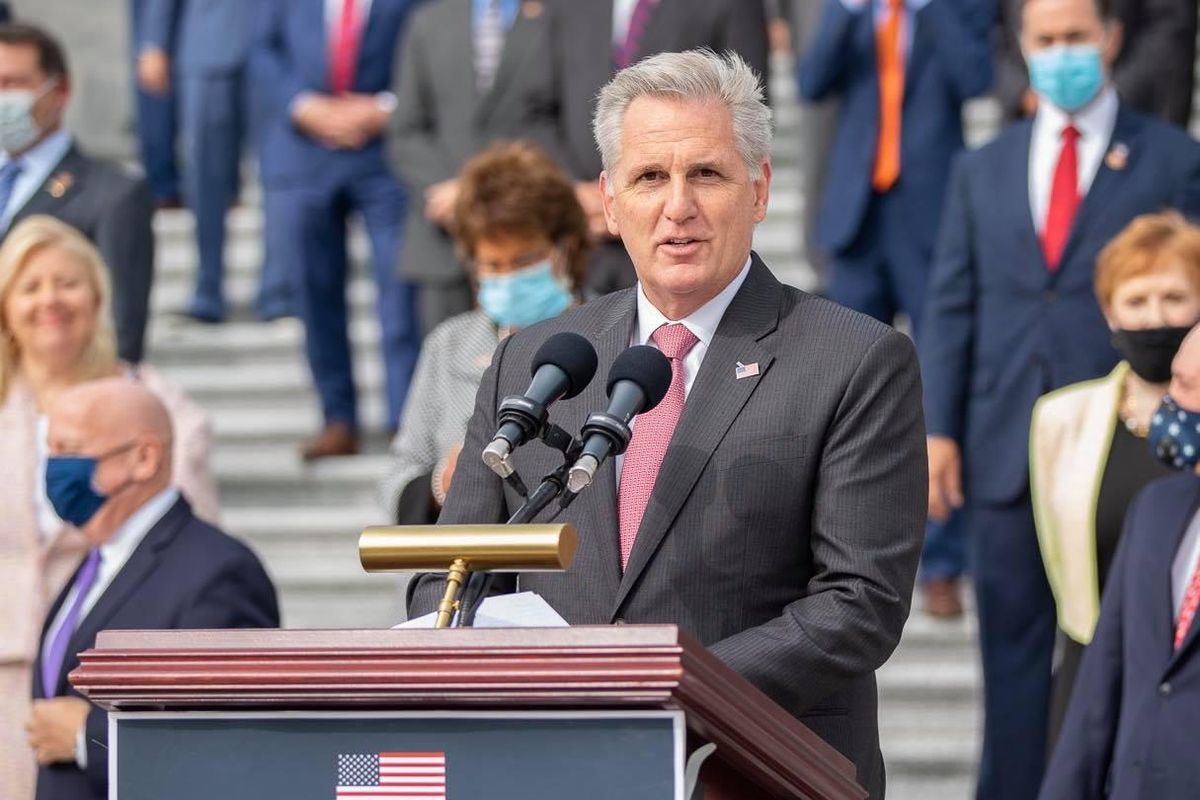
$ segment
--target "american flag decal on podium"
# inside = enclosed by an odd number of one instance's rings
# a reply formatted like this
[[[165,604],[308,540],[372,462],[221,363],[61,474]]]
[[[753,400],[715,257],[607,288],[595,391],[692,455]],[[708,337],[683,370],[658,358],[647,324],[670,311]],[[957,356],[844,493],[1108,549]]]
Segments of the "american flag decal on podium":
[[[444,753],[379,753],[375,754],[339,754],[336,800],[345,800],[369,798],[373,800],[446,800],[446,761]]]

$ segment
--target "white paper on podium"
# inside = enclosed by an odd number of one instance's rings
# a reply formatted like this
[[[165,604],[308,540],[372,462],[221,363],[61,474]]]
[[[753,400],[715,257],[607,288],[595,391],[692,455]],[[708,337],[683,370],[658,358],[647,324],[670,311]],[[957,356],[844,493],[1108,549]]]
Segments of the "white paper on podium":
[[[567,627],[568,623],[539,595],[530,591],[511,594],[499,595],[486,598],[481,604],[475,615],[474,628],[499,628],[522,627],[540,628],[551,627]],[[433,628],[437,613],[433,612],[407,621],[393,627],[393,629],[414,628]]]

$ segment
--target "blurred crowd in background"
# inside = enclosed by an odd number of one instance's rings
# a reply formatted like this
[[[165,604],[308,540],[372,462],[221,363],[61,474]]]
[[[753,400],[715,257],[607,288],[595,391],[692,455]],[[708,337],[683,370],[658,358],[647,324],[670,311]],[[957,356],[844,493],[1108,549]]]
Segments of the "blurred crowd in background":
[[[32,771],[20,765],[30,681],[45,615],[88,549],[78,530],[90,519],[48,483],[50,412],[80,384],[102,378],[135,381],[160,399],[173,425],[173,482],[201,520],[218,521],[205,413],[143,361],[156,251],[151,221],[157,210],[187,208],[194,217],[198,260],[191,303],[176,312],[198,324],[219,325],[232,315],[225,291],[226,217],[249,174],[261,182],[265,251],[254,314],[263,321],[299,316],[324,425],[301,449],[305,461],[355,454],[362,437],[346,304],[349,225],[364,226],[375,285],[394,466],[379,490],[388,519],[434,522],[451,480],[477,386],[500,339],[596,296],[635,285],[634,265],[607,223],[592,118],[597,92],[616,71],[650,54],[704,47],[737,52],[764,77],[773,57],[791,59],[802,104],[805,255],[825,296],[911,332],[922,356],[930,459],[930,518],[921,575],[924,610],[938,617],[961,616],[968,566],[975,593],[986,690],[979,798],[1035,798],[1067,710],[1131,503],[1141,488],[1172,470],[1150,448],[1175,436],[1156,427],[1181,344],[1200,316],[1200,145],[1185,132],[1193,111],[1197,26],[1196,0],[130,0],[129,10],[140,170],[90,157],[62,124],[74,85],[69,60],[52,32],[14,20],[0,29],[0,452],[13,477],[0,486],[0,596],[9,612],[0,630],[0,796],[30,798]],[[991,92],[1001,103],[1006,125],[994,140],[969,153],[964,146],[963,104]],[[93,461],[134,459],[137,451],[78,450]],[[1177,466],[1195,466],[1195,455],[1176,445]]]

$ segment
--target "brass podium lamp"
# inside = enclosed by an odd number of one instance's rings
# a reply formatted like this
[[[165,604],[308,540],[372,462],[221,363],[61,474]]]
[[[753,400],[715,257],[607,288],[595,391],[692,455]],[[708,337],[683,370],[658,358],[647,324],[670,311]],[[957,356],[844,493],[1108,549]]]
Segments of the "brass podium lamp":
[[[436,628],[448,627],[455,612],[460,607],[459,592],[469,572],[563,571],[571,566],[577,545],[576,531],[570,523],[558,524],[407,526],[372,526],[363,530],[359,540],[360,562],[366,572],[430,571],[448,569],[445,592],[437,610]]]

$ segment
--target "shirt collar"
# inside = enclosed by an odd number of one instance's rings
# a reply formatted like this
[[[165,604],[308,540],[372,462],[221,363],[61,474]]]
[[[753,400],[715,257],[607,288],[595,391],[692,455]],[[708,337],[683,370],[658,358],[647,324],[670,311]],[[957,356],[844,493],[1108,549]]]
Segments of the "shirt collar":
[[[511,28],[515,21],[519,10],[518,0],[497,0],[497,6],[505,29]],[[476,24],[486,13],[493,0],[473,0],[473,18]]]
[[[71,135],[65,129],[59,129],[48,136],[28,151],[19,156],[16,160],[20,162],[25,172],[44,172],[48,175],[51,170],[60,162],[72,145]],[[11,155],[4,151],[0,151],[0,168],[13,160]]]
[[[722,291],[690,315],[682,320],[669,320],[647,297],[639,280],[637,294],[637,344],[648,344],[653,332],[663,325],[677,322],[686,326],[706,348],[709,345],[727,309],[748,275],[753,259],[748,257],[741,271]]]
[[[169,487],[151,498],[126,519],[114,536],[99,547],[103,562],[109,564],[124,564],[148,533],[162,518],[181,496],[175,487]]]
[[[1102,146],[1106,146],[1111,138],[1115,126],[1119,105],[1117,93],[1110,85],[1106,85],[1099,95],[1072,116],[1046,101],[1039,102],[1035,120],[1035,124],[1041,133],[1057,141],[1063,129],[1069,124],[1073,124],[1079,132],[1082,140],[1090,142],[1100,142]]]

